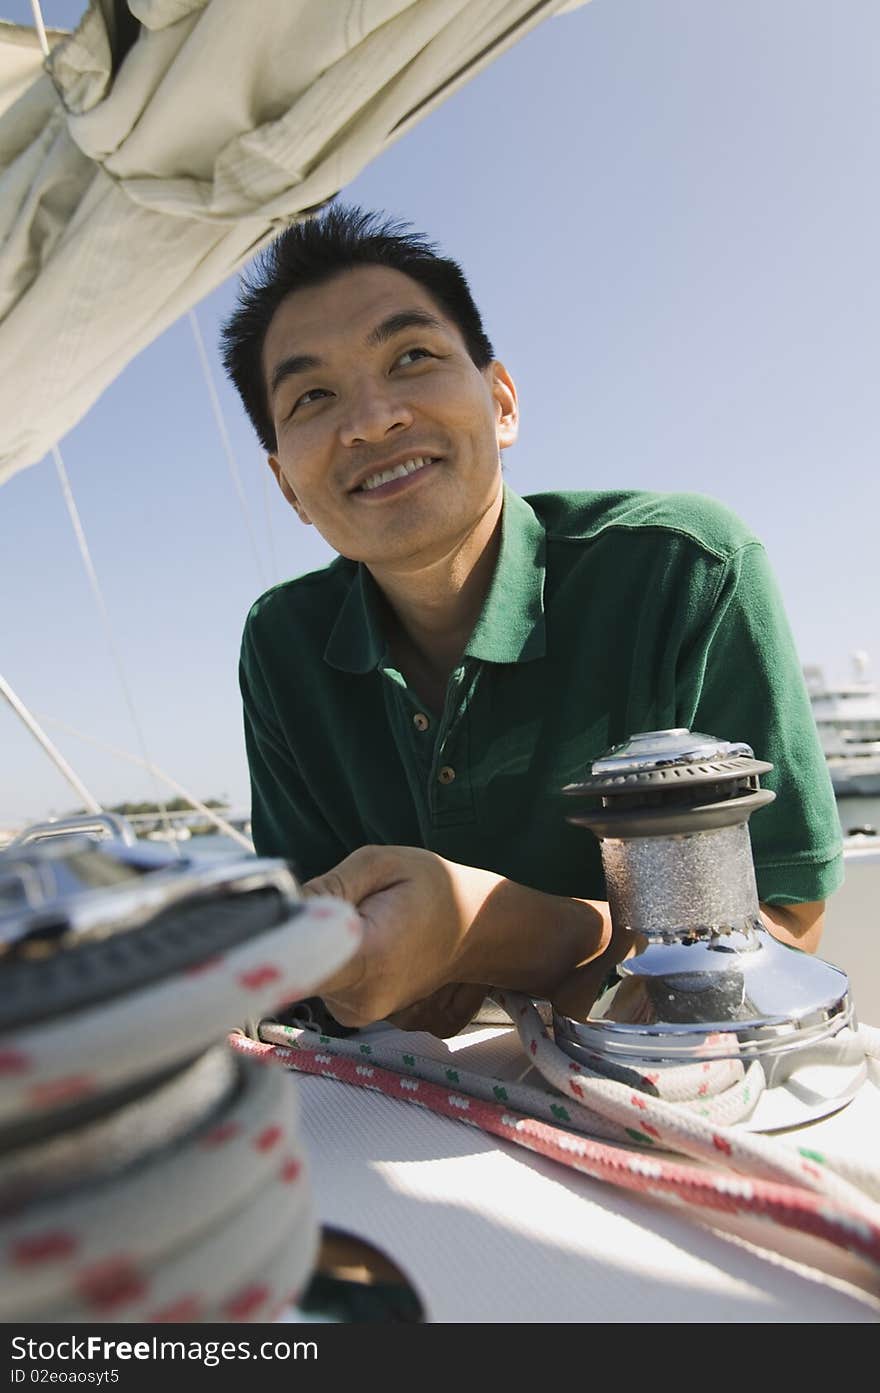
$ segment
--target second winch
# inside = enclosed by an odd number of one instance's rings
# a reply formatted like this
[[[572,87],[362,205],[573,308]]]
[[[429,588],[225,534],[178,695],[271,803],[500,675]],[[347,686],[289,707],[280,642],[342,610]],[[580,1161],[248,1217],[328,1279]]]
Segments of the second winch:
[[[593,762],[586,779],[565,789],[573,804],[569,820],[590,829],[599,839],[614,932],[630,949],[584,1022],[554,1014],[554,1030],[558,1046],[587,1066],[614,1077],[727,1057],[761,1064],[766,1087],[745,1126],[758,1131],[796,1126],[839,1109],[854,1095],[867,1073],[846,973],[818,958],[779,942],[767,929],[760,911],[748,826],[749,817],[775,797],[758,782],[773,766],[756,758],[749,746],[678,728],[637,734]]]

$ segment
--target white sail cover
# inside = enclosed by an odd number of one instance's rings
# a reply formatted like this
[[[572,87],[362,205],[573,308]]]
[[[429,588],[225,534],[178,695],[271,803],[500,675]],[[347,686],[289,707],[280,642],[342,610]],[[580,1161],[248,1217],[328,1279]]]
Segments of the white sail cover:
[[[0,481],[37,460],[74,425],[133,356],[290,222],[338,193],[367,163],[460,85],[543,19],[574,7],[568,0],[218,0],[92,0],[75,33],[55,42],[45,66],[34,34],[16,25],[0,25]]]

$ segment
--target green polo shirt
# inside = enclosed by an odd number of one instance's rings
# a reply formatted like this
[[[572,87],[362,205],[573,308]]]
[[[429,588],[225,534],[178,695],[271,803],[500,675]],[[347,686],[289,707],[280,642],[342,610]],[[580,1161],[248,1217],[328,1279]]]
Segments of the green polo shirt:
[[[259,598],[246,620],[240,670],[252,791],[252,826],[257,853],[288,858],[302,881],[324,872],[365,844],[422,846],[459,863],[483,867],[548,893],[605,899],[599,844],[588,830],[568,824],[562,787],[583,777],[593,759],[633,733],[679,726],[748,744],[775,769],[761,781],[778,796],[750,819],[759,895],[765,903],[823,900],[842,881],[842,851],[834,798],[787,620],[762,546],[727,508],[702,496],[623,492],[545,493],[525,499],[505,490],[501,544],[492,584],[460,664],[449,678],[443,713],[430,711],[392,663],[382,629],[378,592],[367,568],[339,557],[324,569],[278,585]]]

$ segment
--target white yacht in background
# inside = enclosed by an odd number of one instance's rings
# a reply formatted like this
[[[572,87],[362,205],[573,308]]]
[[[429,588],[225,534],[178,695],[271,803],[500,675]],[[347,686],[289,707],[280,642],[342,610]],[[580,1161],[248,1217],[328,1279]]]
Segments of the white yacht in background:
[[[144,834],[147,840],[173,843],[190,839],[192,834],[189,828],[185,826],[179,826],[172,828],[157,828]]]
[[[866,653],[860,651],[853,654],[854,677],[849,683],[827,685],[822,669],[817,666],[805,666],[804,672],[816,722],[826,757],[835,793],[838,797],[857,795],[880,796],[880,687],[868,677],[869,660]]]

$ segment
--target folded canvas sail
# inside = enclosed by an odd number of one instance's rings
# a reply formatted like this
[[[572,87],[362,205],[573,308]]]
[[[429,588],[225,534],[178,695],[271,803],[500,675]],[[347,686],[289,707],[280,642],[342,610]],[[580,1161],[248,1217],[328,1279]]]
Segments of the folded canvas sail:
[[[0,482],[40,457],[79,419],[132,357],[295,218],[323,205],[379,154],[460,85],[541,21],[587,0],[215,0],[92,0],[75,33],[64,38],[50,32],[51,55],[44,66],[35,34],[16,25],[0,26]]]

